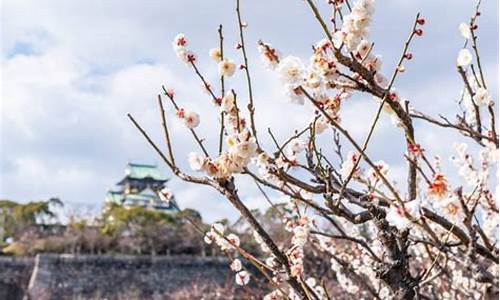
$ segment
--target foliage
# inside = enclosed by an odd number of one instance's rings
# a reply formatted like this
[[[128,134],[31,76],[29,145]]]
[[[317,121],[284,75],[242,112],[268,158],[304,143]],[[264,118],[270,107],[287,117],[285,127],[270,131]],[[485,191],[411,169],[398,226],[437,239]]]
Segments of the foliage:
[[[33,202],[25,204],[19,204],[12,201],[3,201],[2,206],[16,212],[7,218],[6,223],[7,233],[15,240],[4,248],[3,253],[14,255],[32,255],[45,252],[83,254],[121,253],[126,254],[150,254],[154,255],[167,254],[204,254],[206,250],[199,237],[199,233],[195,232],[191,225],[185,223],[186,216],[201,223],[201,216],[197,211],[190,209],[183,210],[176,214],[170,214],[142,207],[126,207],[114,204],[108,205],[97,219],[78,219],[70,217],[67,225],[42,223],[46,219],[39,216],[55,216],[48,202]]]
[[[55,198],[52,198],[46,201],[36,201],[23,204],[8,200],[0,200],[0,214],[2,214],[4,218],[4,223],[5,237],[11,237],[16,238],[25,230],[30,227],[35,226],[38,222],[52,219],[56,216],[52,208],[63,205],[59,199]]]

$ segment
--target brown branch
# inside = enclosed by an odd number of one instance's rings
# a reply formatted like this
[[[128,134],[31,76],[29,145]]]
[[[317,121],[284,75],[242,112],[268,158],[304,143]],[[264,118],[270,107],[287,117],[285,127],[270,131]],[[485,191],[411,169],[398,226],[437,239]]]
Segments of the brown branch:
[[[223,110],[220,114],[220,118],[221,118],[220,122],[219,143],[219,156],[222,152],[223,141],[224,131],[224,116],[225,114]],[[220,43],[220,47],[221,59],[222,61],[224,58],[223,35],[223,27],[221,23],[218,30]],[[225,95],[225,85],[224,76],[222,73],[220,77],[221,87],[221,100]]]
[[[444,121],[440,121],[436,119],[421,112],[415,111],[409,115],[414,118],[426,121],[435,125],[445,128],[449,128],[458,130],[464,136],[472,138],[481,145],[483,145],[480,139],[486,139],[494,142],[493,138],[482,134],[473,129],[464,126],[464,124],[454,124],[449,121],[445,117],[441,117]]]
[[[244,26],[242,22],[240,10],[240,0],[236,0],[236,9],[238,21],[239,31],[241,50],[243,55],[244,61],[244,67],[245,71],[249,97],[249,102],[247,107],[249,111],[250,117],[250,122],[252,133],[255,138],[257,144],[260,149],[259,142],[257,136],[257,132],[254,119],[255,109],[254,104],[252,87],[251,78],[249,70],[248,60],[246,50],[243,31],[244,30]]]
[[[362,147],[362,151],[365,152],[367,148],[369,142],[380,117],[382,110],[387,100],[390,91],[399,72],[399,69],[403,62],[405,58],[410,44],[412,40],[415,35],[415,31],[420,14],[418,13],[413,24],[410,35],[404,45],[403,51],[395,68],[389,84],[379,106],[376,114],[369,128],[369,132],[364,142]],[[413,164],[410,164],[409,179],[409,196],[410,200],[416,199],[416,172],[414,171],[415,167]],[[342,198],[343,193],[346,187],[352,178],[361,160],[357,160],[347,178],[342,186],[340,193],[339,198]]]
[[[371,166],[387,187],[402,206],[404,206],[403,202],[401,198],[398,193],[392,185],[387,179],[380,171],[366,154],[356,141],[352,137],[349,133],[332,118],[318,103],[303,87],[299,87],[302,92],[330,122],[339,132],[343,134],[356,149],[367,163]]]
[[[467,78],[466,72],[465,69],[460,66],[457,66],[457,70],[461,76],[462,79],[470,96],[470,101],[472,102],[474,109],[475,116],[477,129],[477,132],[481,134],[482,130],[480,111],[478,105],[474,102],[473,98],[475,94]]]
[[[189,130],[196,141],[205,155],[206,157],[210,157],[210,156],[207,151],[203,144],[203,142],[198,136],[195,130],[191,128],[189,128]],[[179,110],[180,108],[177,104],[173,96],[167,92],[166,88],[163,85],[162,87],[164,93],[170,100],[172,104],[176,110]]]
[[[469,244],[470,240],[466,233],[461,229],[457,227],[453,226],[453,224],[444,217],[437,214],[426,208],[422,208],[423,214],[426,218],[438,224],[447,230],[449,230],[465,245]],[[478,253],[482,256],[498,264],[498,254],[494,254],[482,245],[476,243],[475,247]],[[496,250],[495,253],[499,253]]]
[[[161,117],[163,130],[164,131],[165,141],[167,145],[170,159],[170,161],[175,168],[175,161],[172,148],[170,137],[167,125],[166,116],[161,97],[161,95],[158,95],[158,105],[159,103]]]

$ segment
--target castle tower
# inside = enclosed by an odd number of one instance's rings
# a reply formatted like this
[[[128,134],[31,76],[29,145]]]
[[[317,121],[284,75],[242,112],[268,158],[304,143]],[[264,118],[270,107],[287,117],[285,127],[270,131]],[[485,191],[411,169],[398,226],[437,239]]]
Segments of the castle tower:
[[[162,175],[160,171],[156,165],[152,165],[132,163],[128,163],[125,170],[125,177],[117,183],[115,189],[108,191],[105,200],[106,203],[116,203],[127,207],[136,206],[145,207],[166,212],[176,212],[171,202],[175,200],[173,196],[167,201],[163,201],[159,194],[166,186],[168,179]]]

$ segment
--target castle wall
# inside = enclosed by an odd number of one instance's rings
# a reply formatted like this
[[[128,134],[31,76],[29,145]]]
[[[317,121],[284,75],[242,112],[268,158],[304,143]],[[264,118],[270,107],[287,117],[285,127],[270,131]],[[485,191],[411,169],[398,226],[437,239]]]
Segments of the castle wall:
[[[0,299],[5,300],[13,300],[22,299],[26,291],[34,264],[34,258],[30,257],[10,257],[0,256]]]
[[[81,256],[50,254],[40,254],[35,259],[24,258],[0,257],[0,299],[13,300],[22,299],[23,292],[27,290],[30,299],[44,300],[53,299],[118,299],[127,291],[133,291],[136,299],[164,299],[170,294],[183,289],[189,289],[196,283],[208,284],[214,287],[223,286],[233,281],[234,276],[229,268],[227,259],[218,257],[166,256],[153,257],[149,256],[95,256],[87,255]]]

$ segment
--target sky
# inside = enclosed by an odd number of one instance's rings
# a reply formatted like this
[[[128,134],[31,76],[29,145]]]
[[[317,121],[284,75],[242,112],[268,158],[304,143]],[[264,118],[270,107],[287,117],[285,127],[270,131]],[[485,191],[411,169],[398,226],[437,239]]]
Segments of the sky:
[[[181,31],[188,37],[191,47],[198,55],[200,68],[210,82],[217,86],[217,66],[208,56],[208,51],[218,45],[218,24],[224,25],[226,54],[241,64],[242,56],[233,47],[238,41],[235,1],[221,0],[198,1],[192,0],[103,1],[2,0],[1,7],[0,197],[22,202],[58,197],[66,203],[66,213],[80,215],[98,212],[103,202],[106,191],[122,178],[126,162],[155,163],[169,176],[173,177],[125,116],[131,112],[159,143],[163,140],[156,98],[162,84],[174,88],[180,105],[201,113],[200,133],[214,154],[217,142],[217,113],[192,70],[177,59],[171,47],[172,39]],[[466,0],[446,1],[422,1],[378,0],[369,38],[375,43],[374,53],[382,55],[384,63],[382,70],[388,77],[392,72],[417,12],[425,16],[424,34],[411,45],[413,59],[406,64],[406,72],[399,76],[395,85],[401,96],[408,99],[415,108],[433,115],[440,113],[453,118],[461,88],[460,79],[455,70],[456,55],[464,42],[457,25],[470,19],[475,2]],[[242,15],[248,26],[245,32],[255,96],[258,133],[267,150],[273,151],[267,131],[269,126],[282,142],[297,129],[305,127],[312,115],[312,108],[286,103],[277,74],[264,68],[259,59],[256,45],[259,38],[271,43],[284,55],[295,55],[307,61],[313,44],[324,37],[304,0],[242,0]],[[227,201],[209,188],[191,185],[172,177],[169,184],[180,206],[198,209],[208,222],[223,218],[236,219],[236,212]],[[480,37],[478,41],[483,65],[491,91],[496,101],[498,93],[498,1],[484,0],[478,21]],[[405,170],[400,158],[405,149],[400,133],[384,115],[367,153],[376,160],[382,159],[391,165],[391,178],[402,180]],[[371,96],[358,94],[342,107],[342,122],[358,140],[363,140],[377,107]],[[433,148],[432,154],[447,157],[452,154],[452,143],[464,139],[450,131],[431,127],[417,121],[417,140],[425,147]],[[183,125],[176,121],[169,107],[169,123],[178,164],[188,171],[186,156],[197,147]],[[237,178],[243,200],[250,208],[265,208],[267,204],[251,180]],[[226,83],[245,98],[244,74],[239,72]],[[326,18],[329,14],[323,1],[318,1]]]

